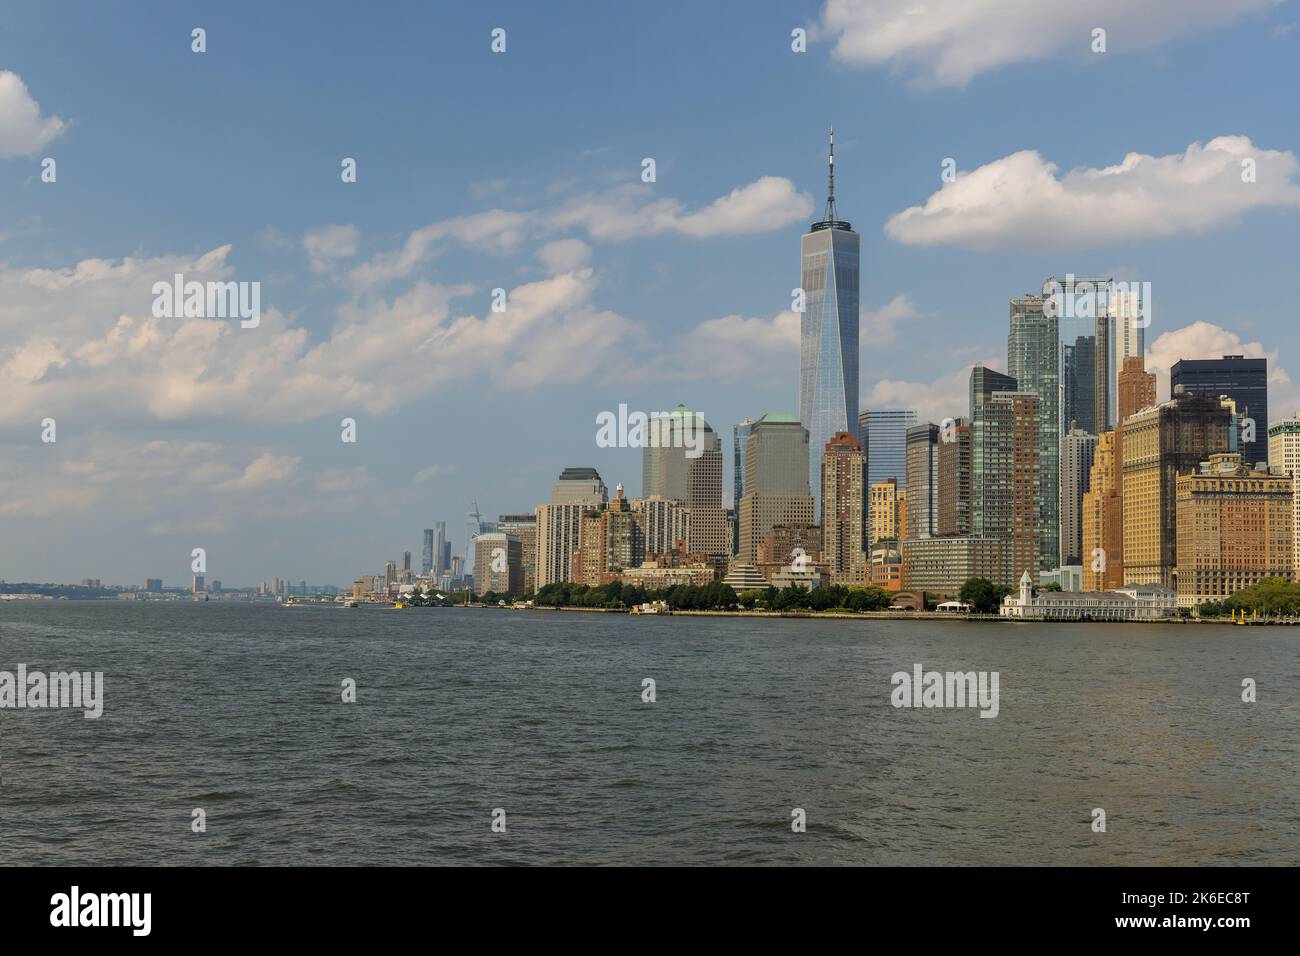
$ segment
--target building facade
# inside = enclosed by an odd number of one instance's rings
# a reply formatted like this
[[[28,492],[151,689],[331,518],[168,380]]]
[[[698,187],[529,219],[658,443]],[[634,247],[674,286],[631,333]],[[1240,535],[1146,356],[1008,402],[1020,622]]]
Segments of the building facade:
[[[1059,513],[1060,383],[1059,323],[1056,316],[1045,314],[1043,296],[1030,294],[1009,300],[1010,328],[1008,339],[1008,374],[1017,380],[1019,391],[1036,393],[1039,405],[1036,418],[1038,431],[1038,488],[1035,496],[1038,570],[1052,570],[1058,565],[1060,521]]]
[[[1082,586],[1084,591],[1112,591],[1124,584],[1122,509],[1123,504],[1116,453],[1116,431],[1108,431],[1098,438],[1089,475],[1089,486],[1083,497],[1081,511],[1081,554],[1083,571]]]
[[[1218,359],[1183,359],[1174,363],[1170,370],[1171,392],[1182,386],[1185,391],[1207,395],[1211,397],[1226,396],[1234,401],[1240,430],[1239,446],[1246,464],[1268,466],[1268,440],[1267,360],[1263,358],[1247,358],[1241,355],[1226,355]]]
[[[523,556],[521,542],[514,535],[498,531],[480,535],[475,541],[475,564],[474,575],[475,589],[481,594],[490,591],[500,594],[519,595],[524,594]]]
[[[903,590],[939,592],[945,594],[956,594],[968,579],[978,577],[997,583],[1004,576],[1006,564],[1006,541],[994,538],[970,536],[938,538],[906,539],[899,546],[902,564],[901,578]]]
[[[1062,441],[1061,453],[1060,504],[1061,526],[1061,547],[1060,562],[1062,566],[1081,565],[1083,556],[1082,511],[1083,499],[1090,486],[1090,474],[1098,441],[1097,436],[1076,427],[1065,434]]]
[[[1255,470],[1244,463],[1240,453],[1212,455],[1195,473],[1178,476],[1176,484],[1177,558],[1176,587],[1179,607],[1193,608],[1207,601],[1218,601],[1270,577],[1294,578],[1294,523],[1293,480],[1286,474]]]
[[[823,449],[821,483],[822,521],[822,559],[832,585],[861,586],[865,579],[866,554],[863,541],[866,480],[866,460],[858,441],[848,432],[837,432]]]
[[[906,515],[906,538],[913,539],[935,536],[938,532],[938,455],[939,427],[931,422],[911,427],[907,433],[905,481]]]
[[[1300,579],[1300,411],[1291,417],[1269,426],[1269,460],[1273,468],[1291,477],[1293,482],[1293,508],[1294,512],[1293,537],[1295,552],[1293,560],[1293,570]]]
[[[591,468],[565,468],[553,487],[549,501],[537,506],[537,589],[552,583],[566,582],[577,583],[575,573],[582,571],[573,567],[573,556],[580,546],[582,518],[586,512],[602,507],[608,500],[607,488],[596,470]]]
[[[972,528],[972,430],[970,418],[946,419],[940,429],[937,451],[936,511],[936,534],[940,536],[958,536],[971,534]]]
[[[808,484],[809,437],[807,431],[798,420],[788,415],[768,414],[754,423],[747,443],[746,456],[746,493],[741,501],[739,512],[740,562],[749,565],[756,564],[758,546],[768,532],[779,525],[791,526],[796,525],[811,526],[816,524],[816,505]]]

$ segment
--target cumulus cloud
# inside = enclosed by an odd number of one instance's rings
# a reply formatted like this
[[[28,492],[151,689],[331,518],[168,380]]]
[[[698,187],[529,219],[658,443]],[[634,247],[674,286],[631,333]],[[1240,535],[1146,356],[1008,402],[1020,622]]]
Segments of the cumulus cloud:
[[[293,477],[302,461],[298,457],[276,455],[270,452],[266,452],[247,465],[239,477],[215,486],[218,491],[242,491],[260,489],[270,485],[282,483]]]
[[[1058,176],[1058,167],[1033,150],[1021,151],[966,172],[931,195],[923,205],[911,207],[891,217],[884,228],[890,239],[910,245],[958,245],[973,249],[1028,248],[1078,249],[1131,240],[1201,234],[1235,223],[1247,211],[1262,208],[1300,210],[1300,164],[1292,152],[1260,148],[1246,136],[1219,136],[1204,145],[1193,143],[1184,152],[1159,157],[1130,152],[1118,165],[1102,168],[1082,167]],[[1243,181],[1246,160],[1254,163],[1254,182]]]
[[[1067,57],[1082,61],[1092,56],[1092,29],[1103,26],[1107,32],[1107,56],[1151,48],[1183,34],[1227,24],[1249,14],[1272,9],[1276,0],[1092,0],[1087,3],[1055,3],[1042,0],[827,0],[813,34],[833,42],[832,57],[842,63],[865,67],[885,66],[916,79],[923,85],[962,86],[981,73],[1019,62]]]
[[[32,97],[22,79],[11,71],[0,71],[0,156],[33,155],[60,134],[67,125],[59,116],[43,116],[38,104]]]
[[[908,293],[901,293],[896,295],[887,303],[875,310],[862,310],[860,318],[860,341],[862,348],[887,347],[896,343],[900,326],[906,325],[914,320],[927,316],[918,310]]]
[[[423,483],[451,474],[454,470],[454,465],[435,463],[416,472],[412,479],[413,483]]]
[[[327,225],[306,233],[302,241],[309,260],[309,265],[313,272],[322,273],[327,272],[336,260],[348,258],[356,254],[358,246],[358,232],[354,225]]]

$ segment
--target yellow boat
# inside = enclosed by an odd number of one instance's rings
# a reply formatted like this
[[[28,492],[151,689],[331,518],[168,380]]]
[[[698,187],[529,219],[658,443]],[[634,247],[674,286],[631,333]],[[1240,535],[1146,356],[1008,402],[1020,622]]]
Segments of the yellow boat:
[[[394,609],[406,609],[410,607],[410,605],[405,603],[399,602],[394,603]]]

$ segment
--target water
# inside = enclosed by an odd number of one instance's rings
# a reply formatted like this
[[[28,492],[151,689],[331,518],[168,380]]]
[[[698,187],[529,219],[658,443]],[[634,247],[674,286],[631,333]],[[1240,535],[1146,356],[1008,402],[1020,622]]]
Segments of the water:
[[[0,865],[43,864],[1155,864],[1294,864],[1300,855],[1299,629],[1265,627],[658,618],[560,612],[165,604],[0,602],[0,670],[103,670],[106,713],[88,721],[77,711],[0,710]],[[976,710],[909,710],[890,707],[891,674],[919,663],[934,670],[998,670],[1001,713],[982,720]],[[1241,702],[1241,678],[1257,679],[1259,702]],[[358,703],[341,703],[343,679],[357,680]],[[807,810],[807,833],[790,832],[794,807]],[[1091,832],[1093,807],[1106,809],[1107,833]],[[644,677],[657,681],[657,703],[640,701]],[[194,808],[206,810],[207,833],[190,832]],[[491,832],[491,813],[506,809],[507,834]]]

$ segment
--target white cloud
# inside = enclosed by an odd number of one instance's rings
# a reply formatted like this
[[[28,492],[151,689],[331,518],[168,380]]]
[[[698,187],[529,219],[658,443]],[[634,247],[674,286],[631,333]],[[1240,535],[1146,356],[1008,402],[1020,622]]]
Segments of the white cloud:
[[[894,296],[889,302],[875,310],[862,310],[860,318],[860,344],[862,349],[891,346],[896,343],[900,326],[908,324],[914,320],[929,317],[919,311],[907,293],[901,293]]]
[[[554,241],[543,246],[538,253],[538,258],[550,274],[555,274],[573,271],[586,265],[591,255],[591,248],[583,241],[571,238]]]
[[[313,272],[322,273],[327,272],[336,260],[350,257],[356,254],[358,246],[358,232],[354,225],[328,225],[305,233],[302,242],[309,259],[309,265]]]
[[[669,366],[658,365],[646,371],[653,376],[728,382],[751,382],[785,374],[797,378],[800,328],[800,315],[788,310],[769,318],[747,317],[735,314],[702,322],[687,334],[680,347],[672,350]]]
[[[700,238],[757,233],[783,228],[809,215],[814,205],[809,195],[797,192],[790,181],[782,177],[765,176],[718,199],[701,209],[689,212],[679,200],[658,196],[648,185],[637,183],[567,198],[555,207],[526,211],[508,211],[499,209],[432,223],[411,233],[400,249],[381,253],[351,271],[349,277],[354,287],[365,288],[412,275],[422,263],[440,254],[448,242],[493,252],[511,252],[525,237],[548,237],[581,228],[591,240],[619,241],[668,234]]]
[[[1263,149],[1244,136],[1220,136],[1203,145],[1194,142],[1182,153],[1158,157],[1130,152],[1119,165],[1102,168],[1078,168],[1058,177],[1058,167],[1033,150],[1018,152],[965,173],[930,196],[923,206],[914,206],[891,217],[884,229],[891,240],[914,245],[958,245],[973,249],[1024,248],[1083,248],[1133,240],[1199,234],[1235,223],[1247,211],[1259,208],[1300,209],[1300,163],[1292,152]],[[1243,159],[1254,161],[1256,182],[1243,182]]]
[[[1056,2],[1049,0],[827,0],[813,34],[833,40],[832,58],[855,66],[885,66],[914,77],[924,85],[962,86],[981,73],[1024,61],[1067,58],[1077,61],[1104,61],[1105,57],[1155,47],[1179,35],[1230,23],[1250,13],[1271,9],[1277,0],[1091,0],[1086,3]],[[1107,30],[1107,54],[1092,53],[1092,30],[1098,26]]]
[[[412,479],[413,483],[422,483],[451,474],[455,470],[453,465],[435,463],[416,472]]]
[[[294,476],[301,462],[300,457],[277,455],[270,452],[266,452],[247,465],[239,477],[215,486],[218,491],[243,491],[263,488],[269,485],[283,483]]]
[[[39,105],[31,96],[23,80],[16,73],[6,70],[0,72],[0,156],[34,155],[62,132],[66,125],[62,119],[56,116],[42,116]]]

